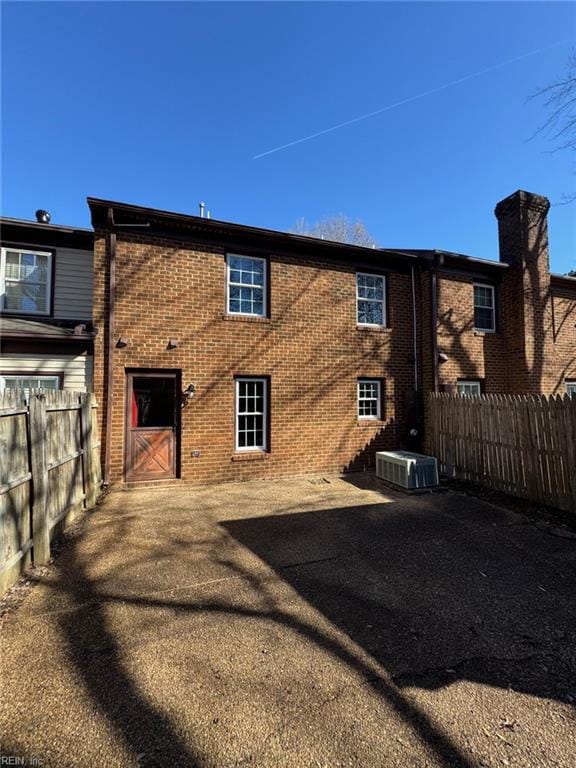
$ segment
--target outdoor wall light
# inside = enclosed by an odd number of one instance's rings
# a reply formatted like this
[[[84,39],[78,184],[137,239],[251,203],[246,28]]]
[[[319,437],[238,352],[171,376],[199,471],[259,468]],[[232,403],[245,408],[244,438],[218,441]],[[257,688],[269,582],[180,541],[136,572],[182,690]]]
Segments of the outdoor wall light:
[[[119,348],[124,348],[128,346],[128,339],[124,337],[120,337],[116,343],[116,347]]]
[[[194,384],[190,383],[181,393],[181,407],[184,408],[193,398],[195,394],[196,388]]]
[[[447,362],[449,358],[447,354],[442,352],[438,354],[438,361],[439,363],[443,363]]]
[[[169,339],[167,346],[167,349],[173,349],[177,348],[179,343],[177,339]]]
[[[183,392],[183,397],[185,400],[189,400],[193,398],[195,394],[196,390],[196,386],[192,383],[191,382]]]

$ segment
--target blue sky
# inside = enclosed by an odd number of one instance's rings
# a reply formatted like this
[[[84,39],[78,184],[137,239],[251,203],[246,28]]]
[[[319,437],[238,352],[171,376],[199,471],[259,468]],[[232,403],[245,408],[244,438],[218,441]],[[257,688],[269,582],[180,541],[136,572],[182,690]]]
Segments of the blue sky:
[[[383,247],[439,248],[497,259],[496,202],[520,187],[546,195],[555,203],[574,188],[569,155],[548,153],[552,146],[542,137],[530,138],[545,117],[541,103],[528,99],[535,91],[563,74],[574,36],[575,12],[572,3],[530,2],[278,3],[2,2],[2,214],[30,219],[38,206],[51,210],[53,222],[89,226],[86,195],[193,213],[204,199],[215,218],[277,229],[290,229],[301,216],[311,221],[340,212],[363,219]],[[551,267],[558,273],[576,267],[575,236],[576,205],[554,205],[550,214]],[[256,159],[256,155],[409,98],[399,106]],[[538,52],[417,99],[411,98],[534,51]]]

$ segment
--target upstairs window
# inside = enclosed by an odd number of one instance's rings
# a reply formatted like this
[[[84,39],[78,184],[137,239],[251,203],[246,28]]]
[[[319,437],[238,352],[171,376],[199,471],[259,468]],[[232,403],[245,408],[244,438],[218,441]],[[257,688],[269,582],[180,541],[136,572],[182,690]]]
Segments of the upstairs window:
[[[1,252],[0,271],[0,285],[1,301],[0,308],[4,311],[25,314],[49,314],[51,293],[51,264],[52,254],[48,252],[3,248]]]
[[[567,394],[571,397],[576,397],[576,379],[567,379],[565,382],[566,395]]]
[[[227,313],[261,317],[265,317],[267,312],[266,301],[266,260],[262,258],[244,256],[232,254],[227,254]]]
[[[377,275],[359,272],[356,276],[357,308],[357,321],[358,325],[367,326],[375,326],[382,327],[386,325],[385,288],[385,277],[381,275]]]
[[[482,284],[474,284],[473,288],[474,292],[474,329],[478,331],[493,332],[496,330],[495,314],[495,291],[494,286]]]
[[[267,451],[267,380],[260,378],[238,378],[235,383],[236,389],[236,451]]]
[[[379,420],[381,417],[381,382],[376,379],[359,379],[357,387],[358,405],[358,419],[366,419]]]
[[[481,395],[481,382],[477,380],[461,380],[457,382],[457,391],[459,395],[470,396],[477,396]]]

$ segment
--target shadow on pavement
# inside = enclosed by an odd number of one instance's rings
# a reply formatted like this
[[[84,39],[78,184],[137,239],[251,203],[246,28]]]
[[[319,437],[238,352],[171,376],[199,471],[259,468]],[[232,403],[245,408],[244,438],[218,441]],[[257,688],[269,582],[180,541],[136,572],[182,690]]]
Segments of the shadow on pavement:
[[[494,524],[470,525],[451,514],[460,502],[458,495],[439,499],[335,509],[224,522],[225,529],[267,563],[305,599],[385,667],[398,687],[415,686],[433,689],[464,679],[562,701],[575,689],[576,673],[569,643],[576,621],[573,599],[576,582],[573,566],[563,571],[547,557],[529,554],[513,540],[524,535],[524,526],[501,528]],[[319,555],[337,551],[338,543],[345,543],[348,550],[325,562]],[[574,543],[558,542],[558,548],[574,547]]]
[[[432,719],[407,692],[407,688],[437,689],[463,679],[564,702],[576,687],[575,663],[571,645],[576,618],[573,600],[576,577],[573,543],[560,540],[538,544],[540,532],[511,522],[497,510],[453,494],[443,496],[298,512],[289,506],[280,514],[222,521],[205,532],[192,525],[185,514],[160,528],[155,516],[120,515],[100,523],[108,533],[81,554],[76,541],[63,553],[56,577],[50,585],[61,609],[53,611],[69,665],[136,765],[193,767],[210,764],[191,733],[178,731],[173,718],[141,690],[128,664],[110,608],[137,609],[150,624],[150,637],[162,636],[167,608],[175,620],[205,616],[244,618],[280,627],[333,657],[362,678],[396,713],[444,768],[476,768],[476,761],[450,737],[437,718]],[[262,578],[269,570],[256,571],[250,558],[238,558],[247,548],[341,632],[330,632],[309,618],[282,607],[272,587],[278,581]],[[231,583],[227,591],[205,594],[178,588],[177,578],[191,578],[199,559],[217,567]],[[124,543],[126,550],[113,569],[106,562],[108,550]],[[91,568],[101,559],[111,580],[99,579]],[[143,571],[153,580],[136,591],[135,577]],[[240,598],[240,582],[248,589],[249,599]],[[168,578],[168,589],[162,589],[161,572]],[[180,662],[189,663],[186,646]]]

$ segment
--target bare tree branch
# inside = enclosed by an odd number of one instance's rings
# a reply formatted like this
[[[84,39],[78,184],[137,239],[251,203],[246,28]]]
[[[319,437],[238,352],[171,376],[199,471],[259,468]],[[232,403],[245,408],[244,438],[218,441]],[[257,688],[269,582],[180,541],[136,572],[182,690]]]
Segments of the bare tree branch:
[[[291,232],[297,234],[367,247],[377,247],[377,241],[368,231],[363,221],[359,219],[353,221],[343,214],[339,214],[334,216],[326,217],[310,225],[303,217],[298,220]]]
[[[552,152],[571,150],[576,150],[576,50],[573,50],[568,59],[566,73],[561,79],[542,88],[531,97],[543,100],[543,107],[548,116],[535,132],[531,138],[539,135],[543,136],[554,145]],[[576,192],[563,195],[563,204],[576,200]]]

